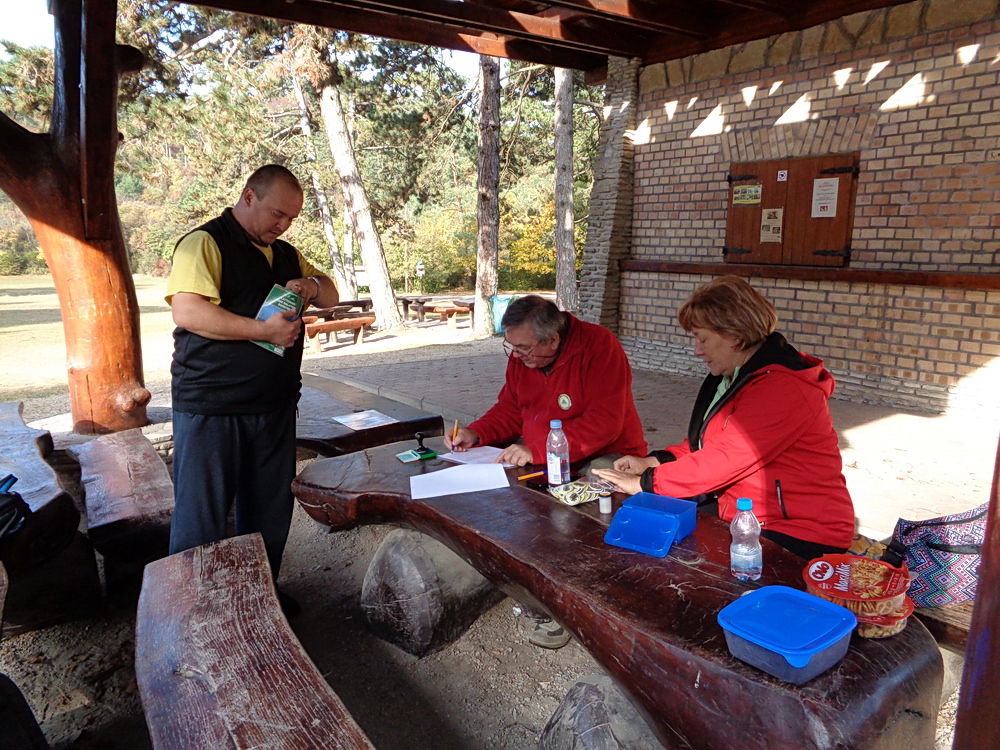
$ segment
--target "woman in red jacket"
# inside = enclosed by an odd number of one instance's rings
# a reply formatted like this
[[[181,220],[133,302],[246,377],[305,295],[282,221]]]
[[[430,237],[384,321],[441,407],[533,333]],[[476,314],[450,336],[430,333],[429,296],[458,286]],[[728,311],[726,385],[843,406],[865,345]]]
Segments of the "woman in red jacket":
[[[742,279],[727,275],[701,286],[678,312],[679,323],[694,337],[695,355],[703,358],[710,371],[695,402],[686,440],[643,458],[627,456],[615,462],[614,470],[594,470],[596,474],[615,483],[622,492],[646,491],[708,503],[717,500],[719,516],[729,522],[735,513],[737,497],[751,497],[765,536],[805,558],[846,550],[852,543],[855,525],[854,509],[842,471],[842,460],[827,401],[834,391],[834,379],[817,358],[797,352],[775,329],[778,317],[774,306]]]

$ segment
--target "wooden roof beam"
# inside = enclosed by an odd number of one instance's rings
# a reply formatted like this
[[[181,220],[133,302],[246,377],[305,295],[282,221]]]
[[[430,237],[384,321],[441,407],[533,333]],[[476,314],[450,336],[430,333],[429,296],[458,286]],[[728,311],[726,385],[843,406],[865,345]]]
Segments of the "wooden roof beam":
[[[607,64],[606,55],[550,47],[485,32],[464,31],[446,26],[442,23],[421,21],[406,18],[397,13],[382,13],[358,9],[344,9],[328,4],[319,13],[314,4],[291,3],[280,0],[199,0],[196,5],[253,15],[268,17],[284,22],[306,24],[479,54],[514,59],[546,65],[590,71],[599,70]]]
[[[573,9],[579,11],[594,22],[599,22],[607,19],[648,31],[673,34],[690,39],[700,40],[707,39],[716,30],[713,22],[704,14],[692,12],[689,4],[685,3],[675,9],[662,3],[654,4],[637,0],[546,0],[547,4],[554,7]],[[484,0],[472,0],[478,3]]]
[[[450,0],[300,0],[297,4],[314,7],[319,10],[326,6],[357,8],[380,12],[397,11],[408,18],[446,24],[464,30],[483,31],[544,44],[587,52],[628,57],[642,56],[650,35],[623,30],[619,25],[597,29],[578,24],[564,22],[562,18],[542,16]]]

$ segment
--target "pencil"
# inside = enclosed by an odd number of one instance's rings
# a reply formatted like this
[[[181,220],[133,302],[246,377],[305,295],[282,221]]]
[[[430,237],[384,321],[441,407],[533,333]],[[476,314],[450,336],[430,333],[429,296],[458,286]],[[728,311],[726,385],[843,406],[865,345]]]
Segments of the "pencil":
[[[452,439],[452,444],[455,444],[454,443],[457,438],[457,432],[459,424],[459,420],[457,419],[456,418],[453,430]]]
[[[518,481],[520,481],[540,476],[545,474],[545,471],[536,471],[538,472],[531,473],[524,475],[518,477]]]

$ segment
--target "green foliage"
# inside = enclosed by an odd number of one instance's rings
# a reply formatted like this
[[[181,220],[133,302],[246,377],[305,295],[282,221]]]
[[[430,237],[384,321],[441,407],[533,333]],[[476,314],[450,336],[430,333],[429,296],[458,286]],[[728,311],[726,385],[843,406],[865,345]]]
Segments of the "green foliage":
[[[477,95],[435,48],[299,26],[163,0],[118,0],[118,41],[139,48],[148,62],[139,75],[122,78],[118,126],[123,135],[116,160],[116,187],[122,228],[134,272],[161,272],[178,237],[236,200],[245,177],[256,167],[269,161],[287,165],[300,176],[306,189],[306,204],[289,237],[316,266],[330,268],[329,252],[309,175],[315,172],[329,201],[336,233],[342,234],[345,211],[322,123],[315,85],[336,80],[351,123],[357,158],[395,286],[416,288],[415,261],[425,261],[424,291],[469,289],[475,282],[476,253]],[[500,279],[502,287],[550,288],[553,282],[553,70],[521,63],[509,63],[502,100]],[[0,62],[0,109],[36,133],[48,128],[53,89],[52,52],[42,48],[26,49],[3,43],[10,56]],[[42,262],[31,228],[10,203],[0,202],[0,273],[37,270]],[[578,227],[585,227],[596,144],[599,107],[575,106],[574,176]],[[314,161],[299,127],[299,109],[289,81],[290,70],[313,83],[303,87],[312,120]],[[584,86],[579,76],[573,94],[578,101],[601,101],[600,91]],[[4,217],[17,216],[21,224],[4,223]]]

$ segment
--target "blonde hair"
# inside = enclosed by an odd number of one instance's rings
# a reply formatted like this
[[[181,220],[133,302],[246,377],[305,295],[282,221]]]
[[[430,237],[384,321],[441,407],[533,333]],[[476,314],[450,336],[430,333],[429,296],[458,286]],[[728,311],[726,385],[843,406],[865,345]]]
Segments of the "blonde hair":
[[[699,287],[678,312],[678,319],[682,327],[689,332],[697,328],[708,329],[736,339],[740,342],[740,349],[746,349],[760,343],[776,329],[778,318],[775,306],[739,276],[728,275],[713,280]]]

